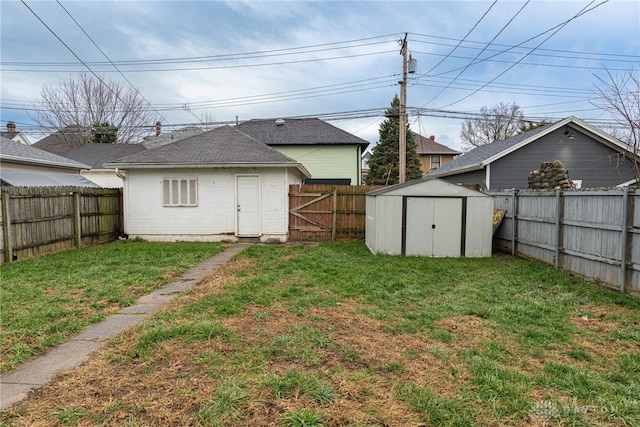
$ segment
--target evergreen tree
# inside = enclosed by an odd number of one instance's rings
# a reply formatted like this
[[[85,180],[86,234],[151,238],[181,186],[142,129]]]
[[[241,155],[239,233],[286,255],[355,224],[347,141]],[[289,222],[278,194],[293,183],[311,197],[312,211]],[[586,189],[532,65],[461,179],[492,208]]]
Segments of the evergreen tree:
[[[91,142],[96,143],[110,143],[112,144],[117,142],[117,133],[118,129],[112,124],[108,122],[97,122],[92,125],[91,131],[92,135]]]
[[[533,130],[546,125],[551,123],[550,122],[546,120],[542,120],[541,122],[530,122],[524,121],[519,125],[517,134],[520,134]]]
[[[386,185],[397,184],[399,181],[399,114],[400,100],[396,95],[391,103],[391,107],[387,109],[385,114],[388,118],[380,125],[379,132],[379,143],[373,148],[369,163],[369,172],[366,178],[366,183],[370,185]],[[422,177],[421,165],[417,151],[414,137],[407,122],[406,141],[406,180],[418,179]]]

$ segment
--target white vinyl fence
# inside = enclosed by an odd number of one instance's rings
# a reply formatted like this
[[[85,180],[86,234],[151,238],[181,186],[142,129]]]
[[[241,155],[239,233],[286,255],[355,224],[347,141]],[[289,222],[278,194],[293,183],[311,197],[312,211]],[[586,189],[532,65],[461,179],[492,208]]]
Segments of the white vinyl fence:
[[[558,269],[564,269],[599,282],[605,286],[629,293],[640,293],[640,190],[625,188],[617,189],[603,189],[560,191],[512,190],[487,192],[494,197],[494,208],[506,211],[504,219],[494,236],[494,245],[497,249],[518,256],[535,259],[554,265]]]

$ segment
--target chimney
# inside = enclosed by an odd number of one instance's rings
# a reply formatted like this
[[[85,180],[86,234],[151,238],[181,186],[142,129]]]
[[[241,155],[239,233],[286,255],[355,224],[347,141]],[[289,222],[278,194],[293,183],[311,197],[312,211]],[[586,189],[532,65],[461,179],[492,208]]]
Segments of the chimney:
[[[16,126],[14,122],[10,121],[8,122],[7,123],[7,132],[12,135],[15,133]]]
[[[436,136],[432,135],[428,138],[432,141],[435,141],[435,137]]]
[[[159,121],[156,122],[156,128],[155,126],[156,132],[156,136],[160,136],[161,132],[161,122]]]

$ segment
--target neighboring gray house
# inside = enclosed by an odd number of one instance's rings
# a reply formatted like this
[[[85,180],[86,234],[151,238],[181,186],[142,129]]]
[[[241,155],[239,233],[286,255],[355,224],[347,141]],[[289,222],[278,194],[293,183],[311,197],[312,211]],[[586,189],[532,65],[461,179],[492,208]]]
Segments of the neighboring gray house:
[[[361,157],[368,146],[369,142],[316,118],[306,119],[280,119],[274,120],[268,119],[252,120],[238,124],[238,129],[303,164],[306,169],[311,173],[311,177],[304,182],[323,183],[333,183],[357,185],[362,183]]]
[[[106,169],[103,165],[108,162],[148,149],[142,144],[120,144],[94,143],[90,142],[90,134],[82,128],[75,126],[69,126],[64,129],[54,133],[33,144],[34,147],[89,165],[91,169],[86,169],[81,172],[83,176],[104,188],[119,188],[123,186],[122,180],[113,169]]]
[[[90,130],[79,126],[72,126],[70,125],[49,135],[33,144],[34,147],[58,155],[63,155],[73,149],[81,146],[89,142],[91,138]]]
[[[528,187],[528,175],[533,170],[539,169],[543,162],[560,160],[568,170],[570,178],[582,188],[591,187],[613,187],[633,183],[635,179],[631,168],[629,147],[614,137],[583,121],[574,117],[570,117],[512,137],[479,147],[457,157],[449,163],[426,175],[441,178],[454,183],[469,185],[476,185],[483,189],[524,189]]]
[[[310,174],[299,162],[284,155],[234,127],[224,126],[161,147],[136,153],[105,165],[126,172],[123,189],[125,233],[132,237],[139,237],[155,241],[234,241],[240,238],[254,238],[264,242],[275,241],[285,242],[288,237],[288,199],[289,185],[301,183]]]
[[[180,140],[186,138],[200,134],[205,131],[198,127],[187,127],[175,130],[165,133],[161,133],[161,125],[159,121],[156,125],[156,132],[154,136],[148,136],[144,138],[142,144],[148,149],[157,148]]]
[[[89,165],[92,169],[80,171],[83,176],[104,188],[121,188],[123,184],[122,178],[116,174],[114,170],[105,168],[104,164],[129,155],[141,152],[147,150],[143,144],[118,144],[96,143],[88,143],[81,146],[73,148],[65,153],[63,156]]]
[[[81,170],[90,168],[91,166],[63,157],[6,138],[0,137],[0,180],[2,185],[17,186],[79,186],[98,187],[98,185],[79,175]]]

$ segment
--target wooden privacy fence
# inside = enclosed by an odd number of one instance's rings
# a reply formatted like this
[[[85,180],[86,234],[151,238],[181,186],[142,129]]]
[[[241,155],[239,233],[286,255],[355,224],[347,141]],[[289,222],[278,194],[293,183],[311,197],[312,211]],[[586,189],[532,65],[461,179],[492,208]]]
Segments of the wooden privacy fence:
[[[556,191],[513,190],[507,191],[488,191],[494,198],[494,208],[506,210],[505,218],[494,236],[494,246],[513,255],[536,259],[552,264],[558,267],[598,281],[609,287],[618,289],[622,292],[640,293],[640,191],[627,188],[619,189]]]
[[[122,216],[122,193],[120,189],[109,189],[78,187],[1,187],[1,205],[0,228],[3,236],[0,244],[1,262],[7,262],[35,257],[44,254],[84,246],[107,242],[117,239],[121,232]]]
[[[363,239],[365,235],[366,213],[366,193],[383,186],[310,185],[289,185],[289,240],[296,241],[332,241],[355,240]]]

